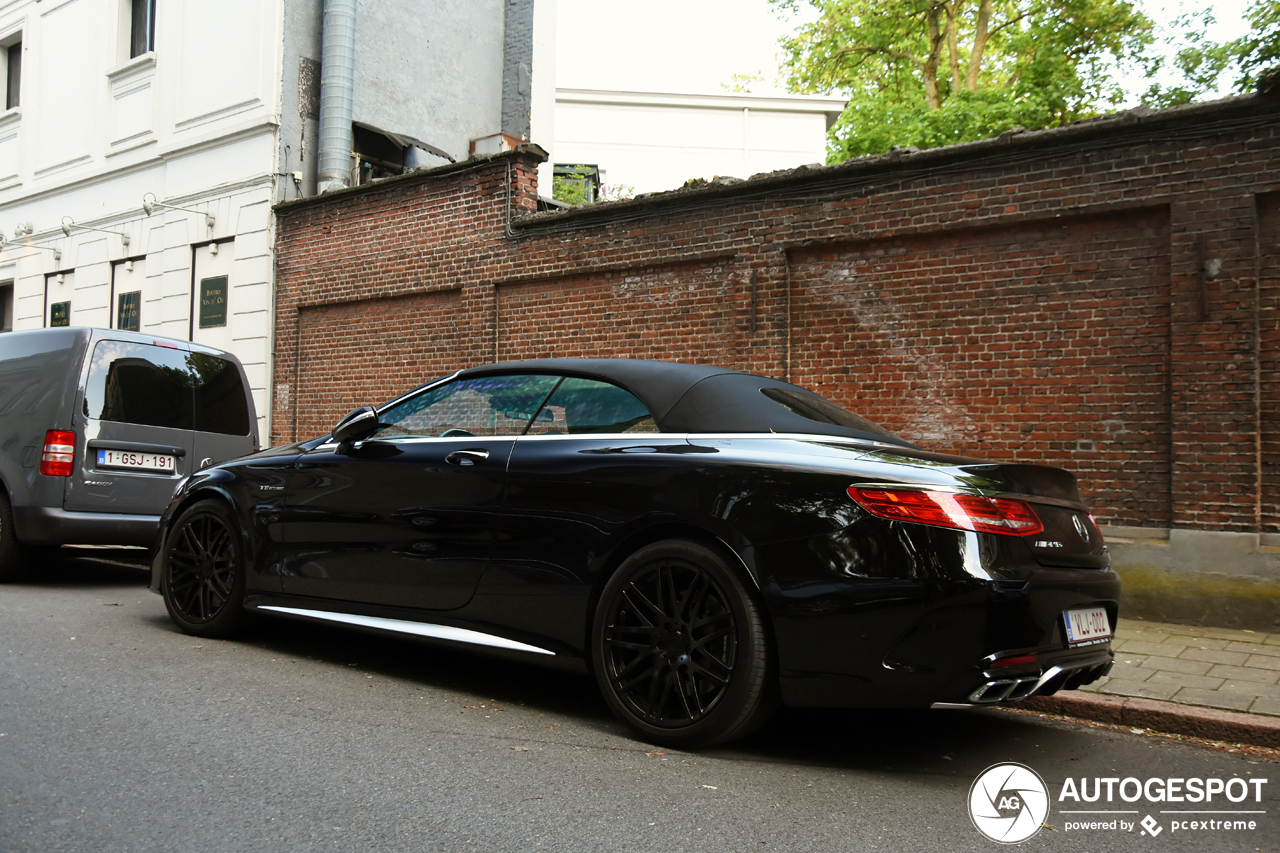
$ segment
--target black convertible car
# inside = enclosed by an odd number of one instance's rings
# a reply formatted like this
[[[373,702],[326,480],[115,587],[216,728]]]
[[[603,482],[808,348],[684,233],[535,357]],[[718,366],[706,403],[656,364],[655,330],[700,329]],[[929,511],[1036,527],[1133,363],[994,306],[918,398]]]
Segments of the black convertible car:
[[[612,710],[649,740],[681,747],[739,737],[762,723],[777,706],[910,707],[985,705],[1080,687],[1108,672],[1120,584],[1071,473],[1050,468],[929,454],[810,391],[784,382],[712,366],[635,360],[554,359],[473,367],[347,417],[326,437],[266,451],[201,471],[182,484],[161,522],[151,579],[181,630],[200,636],[228,636],[253,613],[342,624],[593,672]]]

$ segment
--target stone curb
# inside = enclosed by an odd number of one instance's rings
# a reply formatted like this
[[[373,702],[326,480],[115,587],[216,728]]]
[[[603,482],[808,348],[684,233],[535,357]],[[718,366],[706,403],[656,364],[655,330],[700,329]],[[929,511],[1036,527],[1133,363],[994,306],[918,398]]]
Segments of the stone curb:
[[[1234,712],[1147,699],[1080,694],[1030,698],[1012,706],[1036,711],[1214,740],[1276,748],[1280,747],[1280,718]]]

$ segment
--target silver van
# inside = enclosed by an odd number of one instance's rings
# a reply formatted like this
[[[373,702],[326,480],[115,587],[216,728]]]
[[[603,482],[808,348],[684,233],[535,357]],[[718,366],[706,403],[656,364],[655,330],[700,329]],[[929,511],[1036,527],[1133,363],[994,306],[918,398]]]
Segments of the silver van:
[[[0,581],[15,579],[40,547],[67,544],[152,545],[161,515],[177,485],[202,467],[259,450],[257,419],[244,370],[235,355],[193,343],[115,330],[67,327],[0,334]]]

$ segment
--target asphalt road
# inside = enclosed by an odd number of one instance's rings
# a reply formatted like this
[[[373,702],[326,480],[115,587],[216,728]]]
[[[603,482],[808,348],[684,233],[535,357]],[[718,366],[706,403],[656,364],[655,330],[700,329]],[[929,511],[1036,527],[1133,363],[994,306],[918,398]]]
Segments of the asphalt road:
[[[1280,846],[1280,765],[1136,734],[1101,730],[1001,711],[841,712],[786,711],[748,741],[695,754],[658,748],[636,741],[611,717],[589,679],[393,639],[284,621],[264,623],[241,641],[201,641],[178,632],[141,571],[75,557],[48,571],[40,580],[0,587],[0,851],[371,851],[375,850],[532,851],[998,850],[972,824],[966,807],[973,780],[993,763],[1021,762],[1043,776],[1053,801],[1046,827],[1022,846],[1027,850],[1274,850]],[[1211,807],[1254,811],[1255,830],[1174,831],[1170,820],[1215,817],[1160,814],[1172,804],[1113,803],[1130,823],[1152,814],[1160,832],[1069,829],[1081,816],[1061,812],[1091,806],[1057,801],[1067,777],[1266,779],[1259,802],[1227,803],[1220,794]]]

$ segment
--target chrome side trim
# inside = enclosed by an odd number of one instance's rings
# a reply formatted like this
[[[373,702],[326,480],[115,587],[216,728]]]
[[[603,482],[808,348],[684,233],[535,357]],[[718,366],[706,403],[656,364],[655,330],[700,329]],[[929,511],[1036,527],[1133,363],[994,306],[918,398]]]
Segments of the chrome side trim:
[[[811,443],[844,444],[862,447],[893,449],[902,449],[900,445],[846,436],[833,436],[805,433],[694,433],[672,432],[628,432],[624,433],[596,433],[521,435],[487,435],[446,437],[434,436],[404,436],[391,439],[379,439],[375,436],[372,440],[382,440],[424,442],[460,442],[469,440],[560,441],[570,440],[615,441],[633,441],[642,443],[647,440],[687,441],[706,440],[743,440],[766,441],[784,440]],[[328,449],[338,445],[333,442],[328,442],[312,450]],[[883,487],[884,483],[874,484]]]
[[[315,619],[457,642],[549,655],[555,655],[552,651],[489,634],[461,628],[404,620],[268,605],[255,608],[259,610],[273,611]]]

